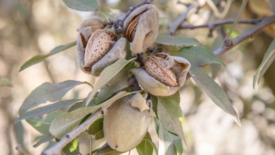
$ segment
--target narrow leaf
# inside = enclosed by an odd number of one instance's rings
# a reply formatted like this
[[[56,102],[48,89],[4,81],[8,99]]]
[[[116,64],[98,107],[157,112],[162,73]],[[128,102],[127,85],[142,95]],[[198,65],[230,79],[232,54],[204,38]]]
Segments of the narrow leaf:
[[[184,153],[183,152],[182,142],[180,137],[174,135],[168,132],[165,128],[160,122],[159,125],[158,131],[159,135],[159,152],[158,150],[159,155],[177,155],[177,151],[180,154]]]
[[[161,44],[165,45],[178,46],[180,47],[185,46],[190,46],[197,45],[200,43],[194,38],[189,38],[181,36],[172,36],[162,35],[158,35],[158,36],[155,42]]]
[[[13,85],[8,79],[4,78],[3,79],[0,75],[0,87],[13,87]]]
[[[150,134],[147,131],[147,133],[143,140],[136,148],[137,151],[139,155],[152,155],[153,153],[153,148],[155,151],[157,155],[158,153],[158,151],[155,145],[152,141]]]
[[[87,132],[95,137],[95,141],[96,140],[100,139],[104,137],[103,126],[103,118],[101,118],[97,120],[92,124],[89,126],[91,127],[89,127]]]
[[[179,104],[181,102],[177,99],[174,99],[177,97],[173,97],[178,94],[175,94],[175,95],[167,97],[158,97],[158,115],[160,123],[168,130],[180,136],[187,146],[186,140],[183,131],[182,124],[180,120],[183,116],[183,114]],[[179,97],[179,92],[178,95]]]
[[[221,64],[221,65],[225,66],[223,62],[219,58],[206,48],[201,46],[194,46],[196,47],[184,48],[178,52],[178,56],[184,57],[192,63],[192,65],[202,66],[206,64],[215,63]]]
[[[67,155],[77,155],[81,154],[79,152],[79,143],[77,138],[76,138],[73,140],[62,149],[63,153],[65,153]]]
[[[223,90],[212,78],[208,76],[208,74],[204,72],[201,68],[196,66],[192,66],[190,72],[191,75],[194,80],[205,92],[215,104],[227,113],[231,115],[238,125],[241,126],[241,123],[237,114],[235,110],[229,100],[227,96]]]
[[[255,88],[255,86],[260,80],[265,73],[266,71],[274,61],[275,59],[275,38],[270,45],[267,51],[264,56],[263,60],[261,64],[257,70],[256,73],[253,78],[253,88]]]
[[[64,113],[63,111],[55,111],[57,112],[52,112],[46,115],[48,116],[44,119],[38,118],[31,118],[25,120],[34,128],[39,132],[45,135],[45,134],[49,134],[49,129],[52,122],[55,118]]]
[[[94,11],[98,9],[98,5],[97,0],[63,0],[66,5],[70,8],[81,11]]]
[[[97,155],[119,155],[124,153],[122,152],[121,152],[111,149],[113,148],[107,147],[109,148],[106,148],[103,150],[99,152],[96,151],[98,150],[93,151],[92,154]]]
[[[101,89],[100,90],[96,98],[95,103],[97,104],[107,99],[112,96],[113,93],[124,88],[128,86],[127,77],[128,79],[128,72],[126,70],[122,70],[112,79]]]
[[[58,102],[45,106],[37,108],[33,110],[27,112],[20,116],[15,122],[21,121],[21,120],[37,116],[49,113],[50,112],[55,111],[62,108],[72,104],[78,101],[78,99],[72,99],[70,100],[66,100]]]
[[[18,113],[19,113],[20,116],[30,109],[33,108],[42,103],[44,103],[48,101],[53,102],[61,98],[71,89],[76,86],[80,84],[87,83],[78,81],[69,80],[57,84],[53,84],[49,82],[44,83],[38,87],[34,90],[32,92],[24,101],[20,108]]]
[[[39,146],[44,143],[48,142],[54,139],[54,136],[50,135],[52,134],[49,134],[45,135],[35,144],[32,146],[35,148]]]
[[[134,60],[136,59],[134,58],[129,60],[121,59],[117,60],[115,63],[109,66],[103,70],[99,77],[97,82],[94,87],[94,88],[88,97],[86,101],[86,105],[92,100],[94,96],[98,91],[100,88],[104,86],[116,75],[129,63]]]
[[[76,41],[69,43],[65,45],[63,45],[56,47],[47,54],[45,55],[38,55],[33,57],[26,62],[20,67],[19,72],[20,72],[25,69],[42,61],[46,58],[50,56],[58,53],[72,47],[76,45]]]

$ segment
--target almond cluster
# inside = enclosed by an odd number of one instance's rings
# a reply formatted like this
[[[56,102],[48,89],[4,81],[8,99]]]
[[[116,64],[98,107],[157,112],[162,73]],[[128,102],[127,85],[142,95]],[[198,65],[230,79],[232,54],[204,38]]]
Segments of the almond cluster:
[[[81,22],[78,28],[77,48],[76,51],[78,65],[84,72],[95,76],[99,76],[103,70],[121,58],[126,58],[126,42],[130,42],[130,50],[133,56],[138,54],[145,53],[148,48],[154,43],[158,35],[159,21],[159,13],[157,7],[151,4],[145,4],[133,10],[123,21],[122,37],[119,38],[114,29],[105,27],[107,22],[97,17],[91,17]],[[109,146],[113,149],[123,152],[128,151],[136,147],[143,139],[147,132],[151,118],[152,105],[139,92],[131,96],[127,96],[115,101],[105,114],[104,121],[104,135]],[[165,53],[156,53],[146,57],[143,61],[143,65],[137,68],[131,69],[130,72],[136,79],[140,87],[148,93],[157,96],[168,96],[172,95],[180,89],[185,83],[186,77],[191,65],[185,58],[173,56]]]

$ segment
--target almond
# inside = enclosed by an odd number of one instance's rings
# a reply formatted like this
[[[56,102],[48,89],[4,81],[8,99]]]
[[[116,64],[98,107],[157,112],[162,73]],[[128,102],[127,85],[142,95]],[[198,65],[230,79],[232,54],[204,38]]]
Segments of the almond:
[[[85,57],[84,61],[85,65],[84,69],[87,71],[90,71],[92,66],[97,62],[105,55],[107,54],[110,49],[111,49],[114,42],[117,39],[113,31],[98,29],[100,30],[96,30],[89,39],[85,50]]]
[[[145,64],[145,69],[147,73],[160,82],[166,85],[167,86],[171,86],[176,87],[180,85],[177,82],[176,76],[173,70],[171,69],[166,68],[166,58],[162,56],[156,56],[150,57],[148,56],[146,61]]]
[[[129,25],[126,32],[126,39],[131,42],[134,40],[135,32],[136,34],[137,25],[138,25],[141,14],[137,15],[136,17],[134,17],[132,21]]]

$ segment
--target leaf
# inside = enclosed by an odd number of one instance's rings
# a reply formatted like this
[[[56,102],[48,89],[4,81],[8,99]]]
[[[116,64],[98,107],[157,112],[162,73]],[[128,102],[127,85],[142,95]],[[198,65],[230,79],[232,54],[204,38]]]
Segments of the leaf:
[[[212,78],[208,76],[208,74],[203,71],[200,67],[195,66],[191,66],[190,73],[195,82],[200,86],[215,104],[227,113],[230,114],[235,121],[240,127],[241,125],[241,123],[237,114],[229,100],[227,96],[223,90]]]
[[[72,104],[78,101],[78,99],[70,99],[72,100],[67,100],[61,101],[45,106],[37,108],[33,110],[27,112],[20,116],[15,122],[21,121],[21,120],[37,116],[49,113],[50,112],[55,111],[62,108]]]
[[[39,132],[45,135],[45,134],[49,134],[49,129],[52,122],[55,118],[64,113],[63,111],[55,111],[57,112],[52,112],[46,115],[48,116],[44,119],[38,118],[31,118],[25,120],[34,128]]]
[[[51,124],[50,129],[50,133],[54,136],[58,138],[62,138],[65,134],[71,131],[78,126],[82,119],[87,115],[93,112],[94,112],[100,108],[107,105],[108,104],[112,103],[117,100],[125,96],[136,93],[138,92],[134,92],[128,93],[124,91],[119,93],[118,94],[106,101],[98,105],[91,106],[89,107],[85,107],[74,110],[75,111],[65,113],[56,118]]]
[[[153,148],[155,151],[157,155],[158,153],[158,152],[157,148],[153,142],[152,141],[150,134],[149,135],[148,131],[146,135],[140,144],[136,147],[136,149],[139,155],[152,155],[153,153]]]
[[[79,143],[77,138],[76,138],[73,140],[65,146],[62,150],[66,155],[77,155],[81,154],[79,152]]]
[[[104,137],[103,126],[103,118],[99,118],[99,119],[94,122],[94,123],[90,125],[88,129],[88,133],[94,136],[95,137],[95,141],[96,140],[100,139]]]
[[[42,61],[46,58],[50,56],[58,53],[65,50],[70,48],[76,45],[76,41],[69,43],[65,45],[63,45],[56,47],[47,54],[45,55],[38,55],[33,57],[27,61],[20,67],[19,72],[20,72],[25,69]]]
[[[174,46],[180,46],[178,47],[186,46],[190,46],[197,45],[200,43],[194,38],[189,38],[181,36],[172,36],[162,35],[158,35],[158,36],[155,42],[160,44]]]
[[[275,59],[275,38],[270,45],[267,51],[264,56],[263,60],[261,64],[257,70],[256,73],[253,78],[253,88],[255,88],[255,86],[260,80],[265,73],[266,71],[274,61]]]
[[[106,148],[103,150],[97,153],[96,153],[98,150],[93,151],[92,154],[95,155],[119,155],[124,153],[122,152],[121,152],[114,150],[110,147],[109,147],[107,148]]]
[[[42,103],[44,103],[48,101],[53,102],[61,98],[71,89],[76,86],[80,84],[87,83],[78,81],[68,80],[69,81],[60,82],[62,83],[53,84],[49,82],[44,83],[31,92],[31,94],[25,99],[18,112],[20,116],[30,109],[33,108]]]
[[[183,141],[184,141],[186,146],[187,146],[186,140],[183,131],[182,124],[180,120],[183,116],[183,113],[179,105],[180,101],[173,96],[179,96],[179,93],[174,94],[176,95],[165,97],[158,97],[158,115],[160,123],[168,130],[180,136]]]
[[[224,64],[219,58],[206,48],[201,46],[194,46],[196,47],[184,48],[178,52],[178,56],[184,57],[192,63],[192,65],[202,66],[206,64],[215,63],[221,64],[221,65],[225,66]]]
[[[154,97],[152,94],[150,98],[153,104],[153,110],[157,118],[158,118],[157,105],[158,107],[158,99],[155,95]]]
[[[52,134],[48,134],[46,135],[45,135],[35,144],[32,146],[35,148],[46,142],[48,142],[54,139],[54,136],[50,135]]]
[[[97,0],[63,0],[66,5],[70,8],[81,11],[94,11],[98,9],[98,5]]]
[[[101,88],[96,98],[95,103],[96,104],[97,104],[107,99],[112,96],[113,93],[117,91],[123,89],[121,88],[126,88],[128,85],[127,79],[128,77],[128,72],[125,70],[121,70],[118,74],[113,77],[102,89]]]
[[[25,136],[24,132],[25,134],[25,129],[22,123],[23,122],[18,122],[16,123],[15,123],[13,127],[15,135],[16,140],[19,145],[20,143],[20,146],[24,149],[26,149],[25,142],[25,138],[24,134]]]
[[[72,106],[70,108],[68,111],[69,112],[73,111],[79,108],[84,107],[86,106],[86,102],[87,101],[83,100],[81,101],[80,101],[76,103]]]
[[[0,87],[13,87],[13,85],[8,79],[4,78],[3,79],[0,75]]]
[[[128,64],[132,61],[136,59],[135,58],[128,60],[122,59],[122,58],[118,60],[113,64],[104,69],[101,73],[98,79],[98,80],[95,85],[93,90],[92,91],[89,95],[86,101],[86,105],[92,100],[94,96],[98,91],[100,88],[104,86],[116,75]]]
[[[159,152],[158,150],[159,155],[177,155],[177,151],[180,154],[184,153],[183,152],[182,142],[181,138],[172,134],[167,131],[162,123],[158,122],[155,119],[155,123],[158,124],[158,128],[157,128],[159,135],[159,139],[162,139],[160,140],[159,141]]]

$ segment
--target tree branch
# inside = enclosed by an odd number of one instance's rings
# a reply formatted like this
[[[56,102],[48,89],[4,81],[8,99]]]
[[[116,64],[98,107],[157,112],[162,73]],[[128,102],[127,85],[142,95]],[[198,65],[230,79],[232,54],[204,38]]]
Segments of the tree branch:
[[[248,38],[253,38],[253,36],[267,26],[273,24],[275,21],[275,13],[274,15],[263,18],[258,24],[247,31],[243,33],[237,37],[232,39],[225,39],[223,46],[222,46],[213,52],[215,55],[220,56],[237,45],[245,40],[250,39]]]
[[[103,115],[108,107],[112,105],[110,104],[102,108],[101,108],[98,110],[85,121],[74,130],[71,132],[65,135],[60,141],[50,148],[42,152],[42,155],[59,155],[62,148],[63,148],[70,142],[78,136],[84,130],[89,127],[92,123]]]
[[[186,19],[188,14],[193,8],[196,8],[200,5],[196,2],[195,2],[191,4],[184,13],[181,14],[169,27],[168,31],[166,35],[174,35],[174,34],[179,27],[182,22]]]
[[[192,25],[188,25],[182,24],[180,25],[179,29],[190,29],[205,28],[214,29],[219,26],[230,24],[233,24],[235,21],[236,20],[232,18],[232,19],[225,20],[209,23],[201,25],[196,26]],[[263,20],[261,19],[249,19],[245,20],[239,20],[238,24],[246,24],[255,25],[261,22]]]
[[[274,15],[266,17],[262,19],[261,20],[257,25],[248,30],[237,37],[232,39],[225,39],[224,44],[219,48],[213,52],[216,55],[220,57],[220,56],[234,47],[240,43],[250,38],[253,38],[253,36],[264,28],[274,23],[275,23],[275,13]],[[191,77],[189,73],[186,79],[186,80],[186,81]],[[207,65],[202,66],[202,68],[204,68],[209,64],[205,64]]]

